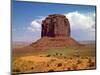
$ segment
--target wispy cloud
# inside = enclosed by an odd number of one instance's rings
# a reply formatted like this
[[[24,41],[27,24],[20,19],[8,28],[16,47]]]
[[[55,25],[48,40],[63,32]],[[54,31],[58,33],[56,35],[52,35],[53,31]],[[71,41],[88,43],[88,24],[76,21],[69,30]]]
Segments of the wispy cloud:
[[[65,16],[69,19],[70,23],[72,29],[87,29],[92,31],[93,27],[95,28],[95,19],[94,21],[95,17],[94,13],[90,14],[89,13],[85,14],[87,13],[83,14],[85,13],[80,13],[76,11],[77,12],[73,12],[65,14]]]
[[[27,28],[29,31],[34,32],[40,32],[41,30],[41,26],[42,20],[46,17],[42,17],[38,19],[34,19]]]

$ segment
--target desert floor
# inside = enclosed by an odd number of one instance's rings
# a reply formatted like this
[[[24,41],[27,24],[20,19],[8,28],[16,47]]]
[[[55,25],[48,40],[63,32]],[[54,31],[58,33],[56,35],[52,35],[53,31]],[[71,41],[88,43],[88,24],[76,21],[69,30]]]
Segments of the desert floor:
[[[78,46],[73,47],[57,48],[51,48],[48,50],[42,50],[38,51],[34,50],[30,49],[32,50],[27,50],[26,48],[22,48],[24,50],[21,50],[21,48],[18,49],[20,50],[15,50],[18,48],[13,48],[12,51],[12,73],[16,74],[17,73],[30,73],[45,72],[63,71],[81,70],[94,69],[96,68],[96,59],[95,55],[96,57],[95,45],[87,45],[85,46],[80,47]]]

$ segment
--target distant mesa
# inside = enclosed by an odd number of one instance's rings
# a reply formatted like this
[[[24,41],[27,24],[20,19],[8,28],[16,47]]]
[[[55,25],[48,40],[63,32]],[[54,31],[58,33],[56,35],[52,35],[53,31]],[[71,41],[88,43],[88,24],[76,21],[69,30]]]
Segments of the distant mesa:
[[[48,15],[42,22],[41,27],[42,25],[41,35],[41,39],[37,40],[34,44],[34,42],[29,46],[35,47],[37,49],[42,49],[43,48],[44,49],[54,47],[55,48],[60,47],[58,48],[62,47],[77,46],[75,45],[79,46],[80,44],[75,40],[71,37],[71,33],[70,24],[68,20],[64,15],[58,14],[51,14],[53,15]]]

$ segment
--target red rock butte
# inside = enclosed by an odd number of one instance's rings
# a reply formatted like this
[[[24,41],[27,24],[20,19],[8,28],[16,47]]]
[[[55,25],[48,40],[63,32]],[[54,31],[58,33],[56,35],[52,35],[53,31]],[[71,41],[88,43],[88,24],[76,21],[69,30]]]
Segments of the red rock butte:
[[[49,15],[42,21],[41,28],[42,26],[41,35],[41,39],[37,40],[37,41],[32,43],[31,46],[33,46],[37,49],[39,49],[39,50],[43,48],[43,49],[48,48],[55,47],[53,48],[58,47],[60,48],[61,47],[77,46],[81,45],[75,40],[71,37],[71,33],[70,24],[68,20],[64,15],[58,14],[51,14],[53,15]]]
[[[62,36],[69,37],[70,35],[70,25],[68,19],[63,15],[58,14],[54,14],[52,15],[48,15],[50,16],[46,17],[46,19],[42,21],[42,28],[41,37],[48,36],[46,37],[51,37]]]

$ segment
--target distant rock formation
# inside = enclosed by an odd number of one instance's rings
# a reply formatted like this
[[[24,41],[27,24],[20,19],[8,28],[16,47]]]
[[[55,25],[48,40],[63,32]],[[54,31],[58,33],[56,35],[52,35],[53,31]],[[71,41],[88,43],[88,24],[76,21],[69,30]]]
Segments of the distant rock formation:
[[[46,19],[42,21],[42,28],[41,37],[45,37],[45,36],[49,37],[53,37],[62,36],[69,37],[70,35],[70,25],[68,20],[64,15],[56,14],[52,14],[54,15],[49,15],[49,16],[45,18]]]

